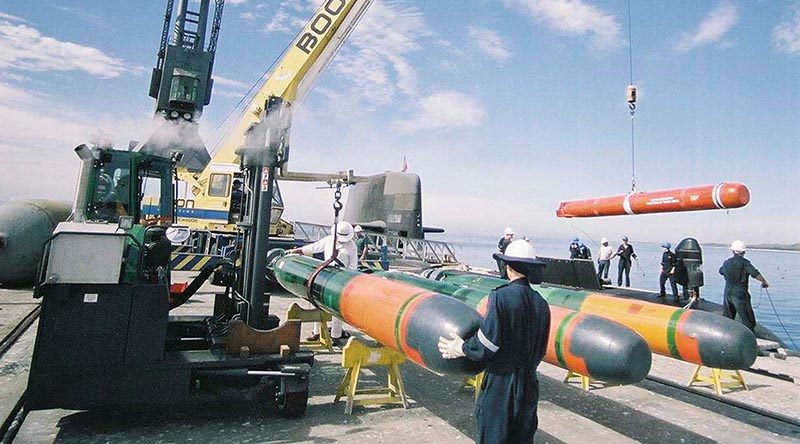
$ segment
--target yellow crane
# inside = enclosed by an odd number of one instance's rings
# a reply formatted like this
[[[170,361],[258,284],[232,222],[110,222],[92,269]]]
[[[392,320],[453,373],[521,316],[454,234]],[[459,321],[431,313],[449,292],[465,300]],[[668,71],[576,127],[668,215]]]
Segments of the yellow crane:
[[[269,74],[251,99],[245,111],[218,147],[211,160],[201,171],[194,173],[184,168],[178,168],[178,196],[176,203],[178,224],[187,227],[193,232],[200,234],[205,233],[208,239],[215,234],[236,234],[239,206],[240,167],[237,150],[243,146],[248,129],[261,120],[265,105],[271,97],[280,99],[291,111],[291,106],[299,103],[311,87],[319,73],[326,67],[373,0],[325,0],[285,52],[273,71]],[[287,236],[292,234],[292,225],[280,219],[283,209],[283,204],[279,189],[275,187],[270,232],[271,236]],[[337,179],[353,182],[352,172],[335,174],[289,173],[284,165],[277,179],[308,181],[328,181]]]

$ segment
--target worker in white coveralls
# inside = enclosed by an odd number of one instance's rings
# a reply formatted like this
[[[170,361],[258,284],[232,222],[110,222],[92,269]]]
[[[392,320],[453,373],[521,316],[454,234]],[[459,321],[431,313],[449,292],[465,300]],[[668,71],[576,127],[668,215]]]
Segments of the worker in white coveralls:
[[[343,221],[331,227],[332,233],[336,231],[336,245],[334,250],[334,238],[333,234],[327,236],[311,244],[298,248],[288,250],[287,253],[294,253],[308,256],[312,256],[319,253],[323,254],[324,260],[328,260],[333,254],[337,250],[336,262],[346,269],[357,270],[358,261],[357,250],[356,246],[353,240],[354,236],[354,228],[349,222]],[[342,326],[342,321],[338,318],[333,316],[331,324],[331,337],[334,342],[338,344],[340,340],[345,338]],[[314,323],[314,336],[306,339],[310,340],[319,340],[319,323]]]

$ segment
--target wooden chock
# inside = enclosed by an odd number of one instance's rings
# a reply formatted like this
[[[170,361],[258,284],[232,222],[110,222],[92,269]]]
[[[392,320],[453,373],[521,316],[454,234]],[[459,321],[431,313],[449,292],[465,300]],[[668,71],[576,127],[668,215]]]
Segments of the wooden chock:
[[[352,336],[342,350],[342,366],[347,370],[337,390],[334,402],[338,402],[342,397],[346,397],[345,413],[350,415],[354,406],[401,404],[406,410],[409,406],[400,372],[399,365],[405,362],[406,358],[399,353],[387,347],[379,346],[375,347],[364,344]],[[358,384],[361,368],[378,367],[386,367],[388,374],[388,383],[386,387],[363,389],[358,389]],[[357,400],[356,396],[368,395]]]
[[[301,323],[320,323],[320,334],[318,340],[311,341],[301,340],[299,346],[312,349],[325,349],[329,352],[333,352],[333,343],[328,330],[328,324],[332,319],[332,315],[319,309],[306,309],[294,302],[287,311],[287,319],[297,321]]]
[[[279,353],[283,345],[287,346],[292,352],[299,350],[300,340],[300,322],[290,320],[272,330],[260,330],[252,328],[240,320],[229,322],[228,334],[226,340],[226,351],[230,354],[237,354],[244,357],[254,354],[270,354]]]
[[[688,386],[699,385],[711,385],[718,396],[722,396],[725,388],[744,388],[745,391],[749,390],[740,371],[739,370],[725,371],[721,369],[709,367],[710,375],[702,375],[701,370],[705,367],[701,365],[697,365],[688,383]]]
[[[465,377],[463,383],[462,388],[469,388],[474,390],[474,397],[476,401],[480,393],[482,384],[484,377],[484,372],[480,372],[473,377]]]
[[[588,391],[591,387],[592,381],[591,377],[575,372],[569,369],[563,381],[565,383],[571,383],[574,378],[579,378],[580,385],[581,389]]]

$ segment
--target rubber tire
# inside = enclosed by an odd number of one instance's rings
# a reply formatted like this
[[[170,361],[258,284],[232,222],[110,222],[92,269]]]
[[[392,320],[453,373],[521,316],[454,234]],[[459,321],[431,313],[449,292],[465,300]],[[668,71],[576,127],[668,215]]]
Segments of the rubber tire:
[[[309,393],[307,389],[306,391],[294,393],[288,393],[283,396],[279,403],[278,407],[281,415],[287,418],[298,418],[303,417],[307,409]]]

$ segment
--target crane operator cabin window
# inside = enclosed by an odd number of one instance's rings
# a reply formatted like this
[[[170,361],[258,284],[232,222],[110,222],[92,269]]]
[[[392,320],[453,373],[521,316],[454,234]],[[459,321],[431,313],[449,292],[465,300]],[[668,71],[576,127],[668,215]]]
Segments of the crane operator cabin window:
[[[184,102],[194,104],[196,100],[198,85],[199,87],[199,80],[190,76],[182,75],[175,75],[172,79],[170,93],[170,102]]]
[[[214,197],[224,197],[228,196],[231,184],[230,183],[230,175],[226,174],[212,174],[209,181],[209,196]]]
[[[128,215],[130,210],[130,169],[127,159],[112,159],[98,168],[94,170],[94,187],[88,210],[90,220],[100,220],[112,222],[117,222],[120,216]]]

